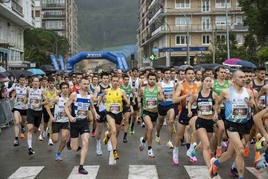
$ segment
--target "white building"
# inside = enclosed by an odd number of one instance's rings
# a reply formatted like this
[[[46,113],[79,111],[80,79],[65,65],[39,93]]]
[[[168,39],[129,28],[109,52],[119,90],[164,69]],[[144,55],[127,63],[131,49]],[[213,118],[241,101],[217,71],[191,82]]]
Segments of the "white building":
[[[20,69],[29,66],[29,62],[24,62],[24,35],[23,33],[25,28],[30,28],[34,27],[34,23],[32,11],[34,6],[35,2],[34,0],[0,0],[0,65],[1,65],[10,69]]]
[[[42,11],[41,6],[41,0],[34,0],[35,3],[34,8],[32,14],[34,18],[34,24],[35,28],[42,28],[42,16],[41,9]]]

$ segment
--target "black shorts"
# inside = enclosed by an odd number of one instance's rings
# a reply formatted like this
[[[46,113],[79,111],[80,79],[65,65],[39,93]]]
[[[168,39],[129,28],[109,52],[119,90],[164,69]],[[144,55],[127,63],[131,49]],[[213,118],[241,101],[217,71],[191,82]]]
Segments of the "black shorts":
[[[42,111],[35,111],[31,109],[28,109],[27,112],[27,124],[32,124],[36,127],[39,128],[41,121],[42,115]]]
[[[98,112],[98,115],[101,117],[98,119],[97,120],[98,123],[102,123],[106,122],[106,112],[105,111],[103,112]]]
[[[75,138],[79,137],[79,133],[81,135],[85,133],[90,133],[90,129],[89,128],[87,119],[82,119],[84,120],[79,120],[73,123],[74,122],[70,122],[70,132],[71,138]]]
[[[183,125],[189,125],[189,122],[191,118],[197,115],[197,110],[195,109],[190,110],[192,111],[192,116],[190,119],[188,116],[188,109],[184,108],[183,107],[180,115],[179,118],[179,123]]]
[[[52,133],[59,133],[61,129],[70,129],[69,124],[69,122],[52,122]]]
[[[178,103],[174,104],[173,105],[175,114],[175,118],[179,113],[179,107],[178,109],[179,105]]]
[[[47,123],[49,122],[50,117],[46,109],[47,108],[43,108],[43,114],[44,122]],[[50,108],[52,115],[54,115],[54,108]]]
[[[108,115],[114,119],[116,124],[118,125],[122,125],[121,124],[123,117],[122,116],[122,112],[118,113],[119,114],[114,114],[110,112],[106,112],[106,117],[107,119],[107,115]]]
[[[225,121],[226,119],[225,113],[225,109],[223,108],[221,108],[221,110],[219,114],[218,120],[222,120]]]
[[[231,132],[238,132],[240,137],[240,139],[242,139],[244,135],[249,134],[250,132],[251,126],[250,122],[248,122],[244,124],[231,122],[227,120],[223,123],[225,124],[225,128],[227,136],[228,138],[228,135],[227,130]]]
[[[14,114],[14,111],[18,111],[19,112],[21,116],[27,116],[27,110],[26,109],[24,110],[13,108],[12,111]]]
[[[214,123],[216,123],[212,120],[205,119],[201,118],[198,117],[195,124],[196,130],[200,129],[201,128],[205,128],[208,134],[209,133],[213,133],[214,131]]]
[[[174,108],[174,105],[172,104],[167,106],[163,106],[159,104],[158,107],[158,114],[162,116],[166,116],[168,111],[169,111],[169,110]]]
[[[132,106],[134,111],[138,111],[139,110],[138,106],[138,102],[136,97],[135,100],[135,105],[132,103],[133,99],[131,97],[130,101],[131,99],[131,104]]]
[[[156,122],[158,117],[158,112],[151,112],[144,110],[143,113],[143,118],[148,115],[151,119],[152,122]]]

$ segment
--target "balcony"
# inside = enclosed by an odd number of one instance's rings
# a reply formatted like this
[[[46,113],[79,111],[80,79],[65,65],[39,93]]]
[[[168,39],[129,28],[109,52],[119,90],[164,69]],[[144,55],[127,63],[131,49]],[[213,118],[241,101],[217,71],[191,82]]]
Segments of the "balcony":
[[[65,9],[66,7],[65,3],[42,3],[42,9]]]
[[[47,12],[43,14],[43,19],[64,19],[66,15],[64,14],[66,13],[57,14],[49,12]]]
[[[14,0],[12,0],[11,3],[11,7],[13,11],[14,11],[22,17],[23,17],[23,7]]]

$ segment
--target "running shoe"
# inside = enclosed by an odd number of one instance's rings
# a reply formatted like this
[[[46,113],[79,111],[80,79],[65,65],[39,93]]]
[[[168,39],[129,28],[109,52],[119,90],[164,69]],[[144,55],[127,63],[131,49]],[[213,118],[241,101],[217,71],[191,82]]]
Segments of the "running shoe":
[[[134,129],[131,129],[130,132],[131,135],[134,135],[135,133]]]
[[[173,150],[172,162],[176,165],[179,165],[179,154],[178,147],[175,147]]]
[[[189,158],[191,162],[197,162],[197,159],[195,155],[195,151],[194,151],[190,149],[188,149],[186,155],[187,153],[187,155]],[[193,154],[194,154],[194,155],[193,156]]]
[[[258,150],[255,154],[255,161],[258,161],[261,157],[260,151],[259,153]]]
[[[113,150],[112,147],[111,140],[109,140],[107,144],[107,149],[109,152]]]
[[[28,148],[28,154],[31,155],[35,154],[35,152],[32,148]]]
[[[227,149],[228,147],[227,142],[223,141],[221,142],[222,148]]]
[[[239,177],[238,172],[236,168],[231,168],[230,170],[230,174],[235,177],[238,178]]]
[[[87,175],[89,173],[82,167],[80,168],[79,166],[78,173],[80,174]]]
[[[216,157],[219,158],[221,156],[222,152],[222,148],[220,147],[218,148],[217,146]]]
[[[171,141],[169,141],[168,140],[167,145],[169,149],[173,149],[174,147]]]
[[[117,152],[116,149],[113,153],[114,157],[114,160],[119,160],[119,157]]]
[[[102,154],[101,145],[101,141],[99,141],[101,140],[97,141],[96,150],[97,156],[101,156]]]
[[[148,158],[155,158],[155,156],[153,152],[152,148],[148,150]]]
[[[141,118],[139,116],[137,119],[137,123],[140,124],[141,122]]]
[[[48,141],[48,145],[53,146],[54,143],[53,143],[52,139],[49,139]]]
[[[20,140],[16,139],[14,141],[14,146],[19,146],[19,141]]]
[[[244,158],[247,158],[249,153],[249,149],[250,151],[249,147],[245,147],[244,152]]]
[[[260,170],[260,169],[268,167],[268,163],[265,159],[265,154],[262,154],[259,160],[258,160],[254,163],[254,167],[258,170]]]
[[[146,146],[146,143],[143,142],[143,137],[141,137],[140,140],[139,150],[142,151],[143,151]]]
[[[105,138],[103,140],[103,144],[106,145],[107,145],[109,138],[109,132],[107,130],[105,133]]]
[[[160,137],[156,136],[155,139],[156,144],[161,145],[162,141],[161,143]]]
[[[71,144],[70,146],[71,140],[71,136],[69,136],[67,140],[67,141],[66,145],[68,150],[71,150]]]
[[[217,166],[214,164],[216,160],[217,159],[213,157],[210,162],[211,164],[209,171],[209,176],[212,178],[217,175],[217,172],[218,166]]]
[[[91,136],[94,137],[95,137],[95,132],[92,131]]]
[[[255,143],[255,150],[258,151],[262,149],[264,145],[265,138],[263,136],[259,141]]]
[[[143,121],[141,126],[143,127],[141,128],[145,128],[145,123]]]
[[[39,135],[39,139],[38,137],[39,141],[43,141],[44,140],[42,136],[43,135]]]
[[[25,137],[23,132],[20,133],[20,138],[23,139]]]
[[[124,137],[123,139],[123,143],[127,143],[128,142],[127,137]]]
[[[63,160],[61,156],[59,156],[61,155],[57,153],[56,156],[56,161],[62,161]]]

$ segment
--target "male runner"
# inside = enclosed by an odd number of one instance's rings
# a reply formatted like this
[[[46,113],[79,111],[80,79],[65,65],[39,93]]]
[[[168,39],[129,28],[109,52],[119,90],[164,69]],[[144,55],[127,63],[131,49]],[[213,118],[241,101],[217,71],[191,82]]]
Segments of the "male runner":
[[[99,118],[98,113],[97,115],[93,104],[92,101],[94,101],[94,96],[92,100],[89,91],[88,93],[89,87],[89,82],[87,78],[82,78],[79,85],[80,89],[80,90],[77,91],[72,93],[64,107],[64,109],[70,121],[70,132],[71,138],[70,143],[72,150],[77,151],[81,150],[80,149],[79,145],[78,147],[79,141],[79,135],[81,135],[82,143],[81,153],[80,160],[80,165],[77,171],[81,174],[88,174],[88,173],[83,167],[86,157],[88,149],[88,145],[90,130],[88,124],[88,119],[92,119],[89,112],[89,108],[93,112],[97,119]],[[71,107],[72,111],[69,111]]]
[[[146,131],[143,137],[140,138],[140,142],[139,149],[141,151],[145,148],[146,144],[146,140],[147,141],[148,149],[148,157],[151,158],[155,158],[155,156],[152,149],[153,129],[155,125],[157,119],[158,113],[158,107],[157,109],[158,104],[158,100],[160,100],[164,103],[166,102],[161,88],[160,87],[156,85],[156,75],[153,73],[149,73],[148,76],[148,82],[147,86],[141,88],[139,92],[138,99],[138,103],[141,108],[141,98],[143,98],[142,108],[143,110],[143,119],[146,124]]]
[[[99,84],[99,79],[97,75],[94,75],[92,78],[92,83],[90,83],[90,90],[93,94],[94,93],[96,101],[93,102],[95,106],[96,111],[98,111],[97,107],[96,109],[97,102],[98,98],[97,100],[97,96],[96,89],[99,87],[98,82]],[[93,116],[93,126],[91,134],[92,137],[95,137],[95,132],[97,125],[96,120]]]

